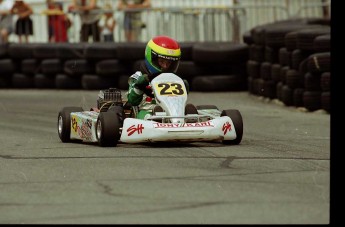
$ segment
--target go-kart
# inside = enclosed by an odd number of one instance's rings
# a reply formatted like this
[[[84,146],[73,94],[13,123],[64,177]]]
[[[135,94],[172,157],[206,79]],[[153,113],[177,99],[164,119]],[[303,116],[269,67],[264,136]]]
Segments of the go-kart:
[[[214,105],[199,105],[195,106],[187,102],[188,95],[184,81],[178,76],[172,73],[162,73],[156,77],[151,81],[150,85],[155,102],[155,108],[142,119],[138,119],[138,114],[141,110],[136,106],[131,106],[127,101],[122,99],[121,90],[114,88],[100,90],[97,102],[97,108],[92,108],[88,111],[84,111],[81,107],[65,107],[59,112],[57,126],[58,130],[58,134],[62,142],[69,142],[75,140],[86,142],[94,142],[104,147],[111,146],[117,146],[118,142],[125,143],[160,142],[169,141],[193,142],[204,141],[220,141],[224,144],[236,145],[241,143],[243,132],[243,124],[242,117],[239,111],[235,109],[229,109],[221,111]]]

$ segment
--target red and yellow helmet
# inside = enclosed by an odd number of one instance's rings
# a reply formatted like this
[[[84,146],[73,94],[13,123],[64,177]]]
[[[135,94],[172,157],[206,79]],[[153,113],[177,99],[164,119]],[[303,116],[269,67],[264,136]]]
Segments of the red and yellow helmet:
[[[173,39],[167,36],[156,36],[149,41],[146,47],[145,52],[145,63],[147,67],[151,74],[159,73],[164,72],[170,72],[175,73],[178,67],[181,55],[180,45]]]

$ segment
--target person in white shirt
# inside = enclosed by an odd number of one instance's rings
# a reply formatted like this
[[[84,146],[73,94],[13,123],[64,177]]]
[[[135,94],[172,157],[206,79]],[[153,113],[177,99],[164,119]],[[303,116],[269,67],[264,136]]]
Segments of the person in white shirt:
[[[146,25],[141,19],[141,11],[142,9],[146,9],[151,7],[151,0],[119,0],[118,3],[118,10],[123,10],[124,12],[124,24],[125,35],[126,41],[131,42],[135,42],[140,40],[141,30],[146,27]]]
[[[116,21],[113,15],[114,12],[113,12],[110,4],[106,4],[104,10],[104,14],[99,23],[99,26],[101,30],[102,41],[107,42],[114,42],[114,30],[116,25]]]
[[[9,35],[13,32],[13,20],[11,12],[12,7],[14,4],[14,0],[0,0],[0,43],[7,43]]]

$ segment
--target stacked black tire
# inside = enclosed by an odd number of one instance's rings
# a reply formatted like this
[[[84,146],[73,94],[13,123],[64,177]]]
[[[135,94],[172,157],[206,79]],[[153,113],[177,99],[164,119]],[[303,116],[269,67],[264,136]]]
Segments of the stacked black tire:
[[[330,112],[330,26],[330,21],[325,19],[296,19],[277,22],[256,27],[247,32],[243,37],[244,42],[249,45],[249,59],[247,62],[248,84],[248,89],[251,94],[279,100],[287,106],[304,107],[311,112],[319,109],[323,109]]]
[[[64,43],[59,44],[45,43],[37,43],[21,44],[13,43],[0,45],[0,88],[6,88],[77,89],[97,90],[112,87],[116,87],[124,90],[128,89],[128,77],[140,69],[140,64],[143,63],[146,43],[139,42],[137,43]],[[234,91],[247,89],[247,76],[245,63],[248,59],[248,45],[229,42],[181,42],[182,57],[177,74],[188,81],[191,91]]]

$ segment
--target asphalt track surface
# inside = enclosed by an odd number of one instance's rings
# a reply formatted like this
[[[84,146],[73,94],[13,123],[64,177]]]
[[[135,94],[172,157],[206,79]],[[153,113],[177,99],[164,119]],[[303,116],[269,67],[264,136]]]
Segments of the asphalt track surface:
[[[270,101],[251,95],[247,92],[219,92],[209,93],[191,92],[188,101],[196,105],[203,104],[217,105],[219,109],[239,109],[242,115],[244,124],[243,140],[240,145],[230,146],[208,142],[157,144],[119,144],[114,148],[103,148],[93,144],[75,143],[61,143],[57,133],[57,116],[60,109],[66,106],[81,106],[86,110],[95,105],[98,91],[26,90],[1,89],[0,94],[0,224],[7,224],[139,224],[327,224],[330,220],[330,115],[320,111],[310,113],[293,107],[287,107],[274,100]]]

